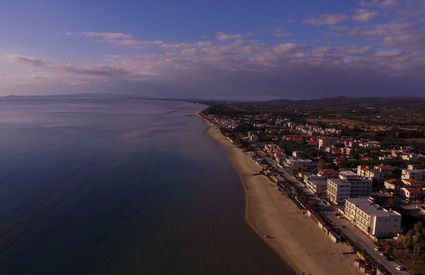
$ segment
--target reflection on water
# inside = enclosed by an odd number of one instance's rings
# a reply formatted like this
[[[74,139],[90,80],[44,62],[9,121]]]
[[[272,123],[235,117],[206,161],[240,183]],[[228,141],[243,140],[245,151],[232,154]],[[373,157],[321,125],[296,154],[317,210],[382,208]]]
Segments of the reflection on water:
[[[102,99],[56,100],[0,100],[0,274],[288,274],[287,270],[277,257],[246,225],[243,218],[243,190],[236,174],[226,160],[226,156],[219,146],[203,135],[204,124],[189,115],[203,106],[179,102],[164,102],[129,99],[114,100]]]

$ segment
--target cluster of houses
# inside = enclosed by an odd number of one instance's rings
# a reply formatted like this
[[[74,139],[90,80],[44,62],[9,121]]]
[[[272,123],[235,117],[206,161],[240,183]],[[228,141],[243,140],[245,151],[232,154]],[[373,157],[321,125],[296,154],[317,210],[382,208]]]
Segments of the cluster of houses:
[[[297,124],[293,122],[288,121],[282,125],[286,128],[299,132],[301,134],[309,136],[318,135],[340,135],[342,130],[338,130],[334,128],[324,128],[316,125],[308,124]]]
[[[342,171],[338,171],[330,169],[324,169],[317,172],[319,173],[301,173],[303,176],[303,182],[317,197],[328,200],[331,203],[339,207],[347,219],[351,222],[360,230],[374,238],[389,237],[393,236],[401,232],[401,214],[393,210],[387,210],[375,203],[371,197],[372,191],[373,180],[385,181],[387,177],[392,176],[393,167],[381,165],[369,169],[363,166],[359,166],[356,173],[350,170]],[[420,170],[423,174],[416,170],[403,171],[416,179],[425,176],[425,170]]]
[[[286,167],[290,171],[297,171],[304,184],[318,198],[336,206],[357,228],[375,238],[391,236],[401,232],[401,215],[395,211],[385,209],[375,203],[371,197],[373,184],[384,186],[388,192],[408,203],[420,201],[425,198],[425,169],[416,169],[411,165],[402,170],[390,165],[358,165],[356,169],[341,164],[347,161],[356,161],[352,163],[386,163],[390,160],[415,161],[425,159],[424,155],[418,153],[410,146],[395,146],[382,145],[379,141],[361,138],[342,136],[341,131],[334,128],[325,128],[309,124],[301,124],[292,122],[285,118],[272,118],[266,115],[260,116],[251,115],[247,117],[241,117],[229,119],[213,116],[209,118],[216,123],[230,130],[234,129],[241,123],[249,122],[256,130],[248,131],[243,138],[260,147],[273,162],[273,166]],[[286,154],[284,149],[277,145],[280,141],[287,141],[309,145],[323,153],[327,164],[334,163],[334,167],[323,169],[317,166],[318,159],[309,159],[295,151],[290,154]],[[272,141],[265,144],[258,137],[265,133],[272,135]],[[275,175],[277,181],[282,179],[279,175]]]
[[[356,172],[349,170],[338,171],[333,169],[321,169],[316,173],[304,171],[313,171],[314,169],[309,165],[300,164],[307,160],[299,159],[294,156],[286,156],[281,148],[274,144],[268,144],[264,146],[263,151],[269,155],[275,162],[285,165],[289,165],[293,162],[297,162],[297,167],[304,172],[298,173],[302,178],[303,183],[318,197],[327,200],[331,203],[339,207],[348,220],[354,224],[360,230],[374,238],[393,236],[401,231],[401,216],[398,212],[391,210],[387,210],[376,204],[370,196],[372,192],[373,181],[382,183],[394,176],[394,167],[387,165],[378,165],[370,167],[359,165]],[[423,181],[425,176],[425,170],[416,170],[410,167],[402,171],[402,178],[411,181]],[[303,165],[307,169],[302,169]]]
[[[233,130],[238,126],[240,125],[240,120],[236,119],[225,118],[217,116],[209,116],[208,119],[216,125],[220,125],[220,126],[225,128],[229,130]]]
[[[384,184],[386,189],[391,191],[394,195],[402,198],[407,202],[418,202],[423,200],[425,195],[425,169],[414,169],[414,165],[409,165],[407,168],[402,170],[400,179],[391,178],[385,179]]]

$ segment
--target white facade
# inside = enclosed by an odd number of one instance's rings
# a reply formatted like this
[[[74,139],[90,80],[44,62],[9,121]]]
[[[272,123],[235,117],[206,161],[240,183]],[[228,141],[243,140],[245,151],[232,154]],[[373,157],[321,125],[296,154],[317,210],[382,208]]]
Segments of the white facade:
[[[312,160],[308,159],[302,159],[291,157],[290,157],[286,159],[286,164],[292,168],[294,169],[301,170],[308,170],[314,168],[314,163]]]
[[[392,170],[390,166],[383,166],[385,165],[376,166],[372,169],[366,166],[359,165],[357,169],[357,175],[368,178],[368,179],[372,180],[376,180],[376,181],[381,183],[385,181],[385,179],[386,179],[391,176],[392,172]]]
[[[351,185],[349,182],[343,181],[339,179],[328,179],[327,184],[327,196],[332,203],[336,204],[340,204],[344,203],[345,199],[349,198],[351,193]]]
[[[412,179],[416,180],[425,181],[425,169],[403,169],[401,178],[404,179]]]
[[[346,217],[356,226],[366,233],[376,237],[389,237],[401,232],[401,215],[397,212],[384,209],[373,203],[373,199],[367,198],[350,198],[346,199],[344,211]]]
[[[372,181],[368,179],[359,176],[353,172],[349,171],[340,172],[339,179],[328,179],[327,186],[327,195],[331,202],[335,204],[341,204],[345,203],[345,199],[349,198],[353,198],[365,196],[369,196],[372,191]]]
[[[307,187],[308,187],[317,195],[324,195],[326,194],[327,186],[327,180],[323,178],[319,179],[311,179],[306,182]]]

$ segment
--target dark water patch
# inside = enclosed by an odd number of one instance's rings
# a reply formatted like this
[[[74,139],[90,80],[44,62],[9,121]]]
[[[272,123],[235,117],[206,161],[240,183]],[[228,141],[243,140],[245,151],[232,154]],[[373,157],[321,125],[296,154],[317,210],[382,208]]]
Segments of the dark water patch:
[[[243,188],[224,151],[216,144],[203,135],[204,124],[190,114],[199,110],[199,106],[187,103],[122,100],[112,101],[77,101],[39,102],[0,103],[0,274],[289,274],[290,272],[274,253],[245,223]]]

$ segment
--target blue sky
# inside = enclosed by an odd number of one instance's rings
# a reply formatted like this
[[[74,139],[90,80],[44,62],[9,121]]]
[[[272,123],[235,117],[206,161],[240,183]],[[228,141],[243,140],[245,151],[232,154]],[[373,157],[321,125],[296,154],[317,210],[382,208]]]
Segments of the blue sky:
[[[151,96],[245,99],[292,98],[313,98],[339,95],[362,96],[423,95],[425,65],[425,35],[424,30],[425,0],[355,0],[334,1],[327,0],[247,1],[82,1],[0,0],[0,95],[86,93],[134,93]]]

